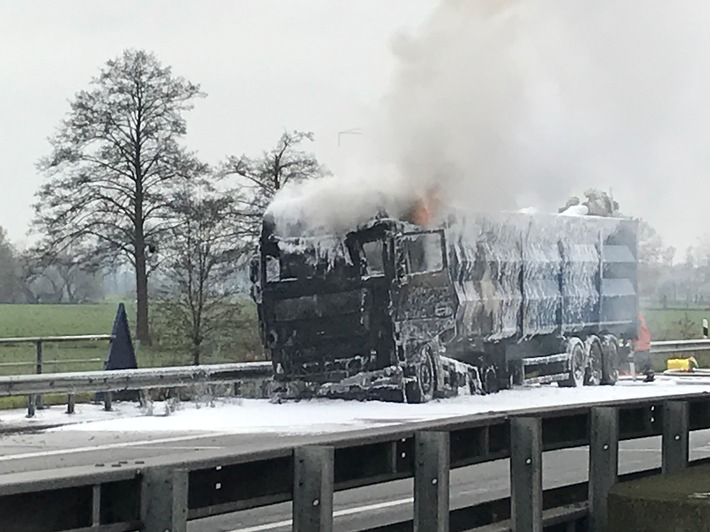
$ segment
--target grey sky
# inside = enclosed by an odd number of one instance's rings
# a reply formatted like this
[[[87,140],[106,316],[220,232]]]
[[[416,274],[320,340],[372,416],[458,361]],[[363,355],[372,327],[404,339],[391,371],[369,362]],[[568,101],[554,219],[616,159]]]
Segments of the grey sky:
[[[389,45],[399,30],[418,27],[435,7],[437,0],[152,0],[109,2],[82,0],[43,1],[5,0],[0,4],[0,145],[0,226],[6,228],[11,239],[21,245],[27,241],[26,232],[32,216],[31,203],[41,180],[33,165],[50,150],[46,140],[62,118],[74,93],[85,88],[104,62],[129,47],[150,49],[176,73],[200,84],[207,95],[188,116],[188,145],[211,164],[229,154],[256,153],[273,145],[284,128],[312,130],[316,136],[315,153],[335,171],[359,140],[352,136],[344,137],[342,149],[337,146],[337,131],[362,127],[386,90],[395,64]]]
[[[273,145],[284,128],[311,130],[317,137],[312,150],[337,175],[354,176],[356,189],[359,179],[383,181],[372,156],[387,164],[398,158],[408,180],[417,171],[431,178],[436,159],[428,155],[438,139],[440,150],[459,162],[472,189],[463,194],[488,201],[483,189],[503,190],[491,170],[491,155],[502,154],[497,168],[523,188],[552,205],[563,203],[569,193],[581,194],[586,187],[612,187],[624,213],[645,217],[678,251],[676,259],[703,233],[708,233],[705,182],[710,159],[705,147],[710,136],[710,32],[710,4],[702,0],[677,0],[672,11],[664,0],[647,0],[640,12],[638,0],[560,0],[553,2],[463,0],[448,20],[439,0],[129,0],[99,2],[87,0],[1,0],[0,5],[0,223],[19,247],[26,244],[33,196],[41,181],[33,165],[50,150],[46,139],[62,119],[75,92],[85,88],[106,61],[130,47],[151,50],[176,73],[200,84],[207,95],[188,116],[187,145],[212,165],[232,154],[254,154]],[[428,92],[405,82],[394,86],[395,104],[384,109],[383,98],[411,52],[418,58],[416,73],[427,80]],[[338,148],[338,131],[371,125],[373,132],[392,108],[396,110],[394,137],[379,143],[375,135],[347,136]],[[487,13],[514,4],[518,16],[509,18],[510,34],[486,22]],[[520,84],[517,104],[525,111],[515,115],[516,92],[509,98],[494,83],[498,69]],[[513,141],[516,130],[524,131],[523,149],[514,146],[512,152],[488,150],[486,142],[498,139]],[[397,40],[398,34],[423,28],[420,41]],[[391,50],[397,41],[399,64]],[[510,55],[510,42],[519,48]],[[477,150],[479,159],[467,160]]]

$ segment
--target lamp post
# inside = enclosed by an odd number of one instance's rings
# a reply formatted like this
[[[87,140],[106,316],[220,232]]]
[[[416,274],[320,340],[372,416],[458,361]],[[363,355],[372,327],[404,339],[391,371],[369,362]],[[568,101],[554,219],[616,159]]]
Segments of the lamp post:
[[[341,139],[343,135],[360,135],[364,134],[361,128],[353,128],[346,130],[338,131],[337,135],[338,143],[338,147],[342,146],[341,145]]]

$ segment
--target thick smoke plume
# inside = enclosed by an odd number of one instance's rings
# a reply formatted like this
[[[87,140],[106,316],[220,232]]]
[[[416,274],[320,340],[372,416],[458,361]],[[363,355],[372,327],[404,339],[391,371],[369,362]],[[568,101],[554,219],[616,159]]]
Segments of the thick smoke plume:
[[[645,217],[674,243],[687,244],[701,231],[706,183],[710,168],[710,4],[702,0],[534,0],[444,0],[428,22],[414,34],[398,36],[392,47],[399,63],[375,133],[369,132],[381,158],[392,163],[394,169],[330,180],[289,195],[315,194],[319,224],[331,222],[342,226],[371,216],[384,196],[389,210],[405,209],[414,195],[424,195],[435,185],[444,202],[458,203],[470,210],[505,210],[531,206],[554,212],[570,196],[591,187],[611,189],[623,212]]]

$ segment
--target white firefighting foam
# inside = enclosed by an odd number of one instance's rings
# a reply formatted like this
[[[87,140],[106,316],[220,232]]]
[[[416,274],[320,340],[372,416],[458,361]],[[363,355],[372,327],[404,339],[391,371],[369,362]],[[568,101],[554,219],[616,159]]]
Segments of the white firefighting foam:
[[[112,420],[68,424],[55,430],[156,432],[165,431],[177,432],[208,431],[247,433],[265,432],[298,434],[333,432],[399,424],[405,422],[430,420],[493,412],[515,412],[527,409],[679,394],[710,393],[710,380],[693,386],[665,379],[653,383],[619,382],[616,386],[588,387],[573,389],[558,388],[554,385],[512,389],[485,396],[468,396],[437,400],[419,405],[378,402],[365,402],[325,399],[273,404],[266,400],[257,399],[217,401],[214,408],[187,402],[168,416],[161,404],[155,403],[152,415],[148,415],[134,404],[118,403]],[[39,411],[39,417],[55,414],[68,422],[68,417],[60,411],[51,412]],[[78,414],[73,421],[81,421]]]

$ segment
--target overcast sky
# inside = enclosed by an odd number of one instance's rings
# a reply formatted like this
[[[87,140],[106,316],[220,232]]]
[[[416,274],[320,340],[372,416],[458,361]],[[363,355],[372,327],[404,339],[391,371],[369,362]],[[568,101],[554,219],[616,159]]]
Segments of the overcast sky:
[[[284,128],[310,130],[316,134],[315,153],[336,172],[346,156],[351,156],[360,138],[352,135],[345,136],[339,149],[337,132],[363,126],[387,89],[395,63],[389,47],[398,32],[418,28],[436,6],[437,0],[124,0],[117,2],[79,0],[45,1],[3,0],[0,4],[0,128],[0,222],[14,242],[23,245],[32,213],[33,196],[41,182],[34,163],[49,151],[47,140],[68,110],[68,101],[90,81],[108,59],[118,56],[124,48],[142,48],[155,52],[160,60],[173,67],[174,72],[200,84],[207,94],[188,115],[188,143],[207,163],[216,163],[228,154],[255,153],[274,145]]]
[[[500,183],[483,165],[498,152],[504,160],[526,160],[513,174],[553,205],[563,203],[570,193],[580,194],[587,187],[614,188],[624,213],[647,218],[677,250],[681,260],[686,246],[708,230],[704,180],[710,159],[706,147],[710,138],[710,9],[703,0],[677,0],[671,13],[664,1],[464,2],[469,18],[461,17],[461,8],[443,22],[435,16],[440,0],[0,0],[0,225],[20,248],[27,244],[27,232],[33,214],[31,206],[42,179],[34,164],[50,151],[47,140],[67,112],[76,91],[85,89],[106,62],[127,48],[149,49],[175,73],[201,85],[206,95],[188,115],[187,148],[197,150],[203,161],[215,165],[228,155],[256,155],[273,146],[284,129],[312,130],[317,141],[310,147],[335,175],[368,175],[368,142],[379,148],[379,158],[394,146],[374,139],[384,99],[408,50],[423,58],[418,72],[435,90],[417,92],[417,87],[400,84],[389,104],[399,102],[397,139],[412,153],[404,173],[431,172],[414,155],[439,163],[428,155],[435,132],[441,141],[440,151],[460,158],[479,152],[475,164],[462,166],[473,187],[470,195],[485,198],[483,186],[496,190]],[[511,73],[522,89],[523,104],[548,98],[538,115],[520,113],[507,119],[516,127],[531,118],[525,153],[488,150],[488,140],[516,141],[505,116],[516,112],[508,93],[492,85],[498,71]],[[507,19],[510,31],[486,22],[485,12],[515,4],[519,15]],[[425,36],[414,48],[402,46],[401,33],[419,33]],[[566,179],[554,186],[526,174],[561,175]],[[343,136],[338,147],[338,132],[363,127],[365,134]]]

